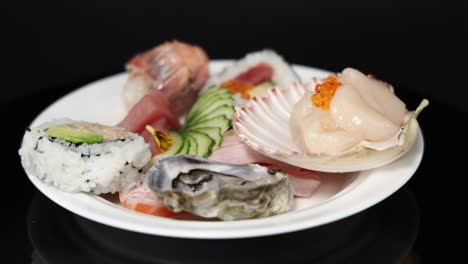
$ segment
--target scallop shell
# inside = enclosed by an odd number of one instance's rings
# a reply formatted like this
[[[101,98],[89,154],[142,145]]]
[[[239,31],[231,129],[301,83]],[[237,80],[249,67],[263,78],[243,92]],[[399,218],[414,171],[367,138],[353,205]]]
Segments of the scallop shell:
[[[382,166],[392,162],[407,153],[415,143],[419,133],[419,126],[416,118],[420,111],[428,105],[428,101],[424,99],[416,110],[407,113],[404,124],[395,136],[385,141],[379,142],[364,141],[346,152],[331,155],[307,153],[303,152],[293,141],[293,137],[290,133],[288,123],[293,106],[299,101],[307,89],[312,89],[317,82],[313,82],[306,86],[296,83],[292,85],[289,89],[283,90],[276,88],[271,89],[265,96],[255,98],[245,105],[237,108],[233,120],[233,127],[241,140],[255,150],[271,158],[293,165],[307,169],[328,172],[346,172],[366,170]]]

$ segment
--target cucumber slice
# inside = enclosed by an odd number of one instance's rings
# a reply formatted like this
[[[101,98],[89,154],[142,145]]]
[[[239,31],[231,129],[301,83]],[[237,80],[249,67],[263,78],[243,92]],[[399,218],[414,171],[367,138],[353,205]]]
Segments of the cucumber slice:
[[[211,111],[206,112],[200,115],[193,119],[191,123],[195,124],[201,122],[203,122],[207,120],[212,119],[218,116],[223,115],[227,117],[229,120],[233,116],[235,112],[234,107],[233,107],[229,105],[222,105]]]
[[[215,143],[215,141],[206,134],[201,132],[189,131],[191,132],[188,132],[184,133],[184,135],[193,137],[198,144],[197,156],[201,156],[206,158],[210,156],[211,154],[212,149]]]
[[[183,140],[183,145],[180,150],[176,153],[174,154],[188,154],[190,147],[190,143],[185,136],[182,136]]]
[[[190,130],[199,130],[208,127],[219,127],[221,131],[222,134],[223,132],[228,130],[231,126],[231,120],[226,117],[227,116],[221,115],[214,118],[197,123],[190,126]]]
[[[205,111],[207,107],[213,105],[213,104],[217,104],[218,106],[222,104],[229,104],[233,105],[234,101],[231,95],[229,94],[214,94],[214,95],[193,106],[191,110],[187,116],[186,120],[190,120],[194,118],[196,116]]]
[[[184,140],[182,136],[179,132],[173,131],[169,131],[169,135],[172,139],[173,141],[173,145],[163,154],[172,155],[173,155],[179,152],[179,151],[182,147],[184,143]]]
[[[186,123],[186,127],[188,127],[192,124],[198,123],[197,122],[197,120],[205,119],[203,118],[207,115],[212,115],[213,118],[216,115],[221,115],[219,114],[214,114],[215,111],[221,110],[226,111],[224,108],[220,108],[220,107],[231,108],[234,113],[234,101],[231,99],[220,99],[205,107],[196,113],[189,119],[188,119]],[[230,114],[228,117],[231,118]]]
[[[184,136],[185,139],[189,141],[189,149],[187,154],[192,155],[198,155],[198,142],[190,135],[185,133]]]
[[[234,100],[228,89],[214,86],[210,88],[200,96],[186,117],[186,121],[183,129],[179,132],[170,131],[170,135],[174,141],[173,145],[165,154],[171,155],[180,154],[185,154],[201,156],[206,158],[210,156],[212,151],[213,147],[222,145],[223,133],[231,127],[231,118],[234,113]]]
[[[193,129],[195,130],[190,129],[186,131],[186,133],[193,132],[200,132],[205,134],[215,141],[214,147],[217,147],[221,145],[223,137],[223,133],[222,135],[221,130],[219,127],[204,127],[206,128]]]
[[[208,100],[214,96],[219,95],[230,95],[230,93],[227,89],[223,88],[215,88],[217,89],[212,89],[199,96],[197,100],[193,106],[192,105],[192,109],[196,107],[198,105],[203,103],[207,100]]]
[[[229,92],[229,90],[223,87],[217,86],[212,86],[209,88],[199,96],[201,97],[206,96],[210,94],[216,93],[220,93]]]

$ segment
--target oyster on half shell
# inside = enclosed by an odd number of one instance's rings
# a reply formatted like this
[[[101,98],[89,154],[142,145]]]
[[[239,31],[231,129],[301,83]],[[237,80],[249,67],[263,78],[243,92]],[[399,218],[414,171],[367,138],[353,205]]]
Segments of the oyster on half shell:
[[[286,173],[257,165],[236,165],[218,162],[187,155],[179,155],[160,158],[147,173],[147,182],[152,191],[174,212],[185,211],[201,216],[210,218],[217,217],[223,220],[232,220],[264,217],[286,212],[292,209],[293,203],[292,190]]]

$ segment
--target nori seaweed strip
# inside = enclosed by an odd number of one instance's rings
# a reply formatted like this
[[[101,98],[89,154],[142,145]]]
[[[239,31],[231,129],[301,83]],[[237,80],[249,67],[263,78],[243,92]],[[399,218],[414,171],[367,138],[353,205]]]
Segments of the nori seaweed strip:
[[[40,153],[44,153],[43,152],[38,150],[38,146],[39,142],[43,137],[44,136],[40,136],[36,142],[34,149],[36,151]]]

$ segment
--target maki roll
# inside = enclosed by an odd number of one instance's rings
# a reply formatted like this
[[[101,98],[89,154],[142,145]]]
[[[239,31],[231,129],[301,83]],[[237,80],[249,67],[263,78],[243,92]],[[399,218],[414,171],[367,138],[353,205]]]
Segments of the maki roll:
[[[237,104],[244,103],[255,96],[259,96],[263,94],[273,87],[278,87],[281,89],[285,89],[295,82],[300,82],[300,79],[287,62],[282,57],[272,50],[265,50],[247,54],[244,58],[230,64],[224,68],[222,72],[212,77],[208,82],[207,87],[214,85],[221,86],[229,89],[233,94]]]
[[[23,166],[27,173],[40,179],[46,183],[68,192],[91,192],[96,194],[111,193],[128,189],[141,183],[143,176],[143,168],[151,158],[149,146],[141,136],[129,132],[122,128],[107,126],[101,124],[61,119],[30,129],[25,133],[22,146],[19,152]]]

